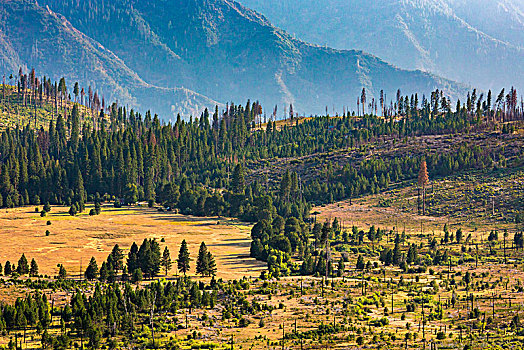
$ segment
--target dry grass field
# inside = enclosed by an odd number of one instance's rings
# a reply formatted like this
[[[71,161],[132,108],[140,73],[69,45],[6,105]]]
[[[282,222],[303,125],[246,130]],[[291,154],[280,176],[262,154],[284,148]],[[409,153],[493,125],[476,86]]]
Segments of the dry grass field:
[[[502,231],[506,229],[511,233],[522,230],[522,225],[515,223],[514,217],[523,207],[524,172],[520,169],[515,171],[495,172],[491,175],[475,174],[449,179],[437,179],[432,181],[428,189],[426,207],[428,215],[419,215],[417,211],[417,192],[416,185],[389,189],[379,194],[366,196],[359,198],[316,207],[312,211],[320,221],[338,219],[347,230],[354,225],[367,231],[371,225],[399,233],[405,232],[408,236],[421,234],[441,237],[446,224],[451,232],[461,228],[466,238],[470,233],[474,242],[485,242],[491,230]]]
[[[264,263],[256,261],[249,257],[251,227],[236,220],[223,218],[200,218],[159,211],[143,207],[127,207],[118,209],[111,206],[104,206],[100,216],[88,216],[90,205],[83,214],[73,217],[68,214],[69,208],[53,206],[48,216],[43,218],[30,207],[2,210],[0,214],[0,261],[3,265],[8,260],[15,264],[23,252],[29,260],[34,257],[40,267],[40,273],[55,276],[58,272],[57,264],[63,263],[70,276],[78,276],[81,264],[84,271],[90,258],[94,256],[100,264],[104,261],[116,243],[127,252],[134,241],[139,245],[146,238],[165,239],[160,243],[162,251],[166,245],[171,253],[171,259],[176,260],[182,239],[186,239],[193,260],[191,268],[193,273],[200,242],[204,241],[216,259],[218,270],[217,276],[227,279],[239,278],[243,276],[258,276],[265,267]],[[176,274],[176,263],[171,273]],[[50,235],[46,236],[46,230],[50,230]],[[49,219],[52,225],[46,225]]]

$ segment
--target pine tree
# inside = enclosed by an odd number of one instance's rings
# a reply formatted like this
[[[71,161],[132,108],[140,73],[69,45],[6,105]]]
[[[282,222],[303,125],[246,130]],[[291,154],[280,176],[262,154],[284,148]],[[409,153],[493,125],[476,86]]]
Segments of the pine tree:
[[[92,257],[87,268],[85,272],[85,275],[86,279],[91,280],[95,279],[98,275],[98,266],[95,258],[93,257]]]
[[[232,184],[232,188],[233,192],[239,194],[243,194],[244,192],[245,184],[245,180],[243,170],[243,168],[241,164],[237,164],[234,170],[233,175]]]
[[[78,211],[76,203],[72,204],[68,212],[70,216],[76,216],[76,215]]]
[[[4,269],[4,272],[5,276],[10,276],[12,273],[13,272],[11,263],[8,261],[6,261]]]
[[[208,252],[207,248],[204,242],[202,242],[200,246],[196,265],[196,272],[197,274],[201,274],[202,276],[207,275],[209,269]]]
[[[156,239],[152,239],[149,243],[150,249],[149,255],[147,258],[147,271],[149,276],[152,277],[156,276],[160,271],[161,263],[161,257],[160,246]]]
[[[365,266],[364,260],[362,256],[360,254],[357,259],[356,268],[358,270],[364,270]]]
[[[75,102],[79,102],[76,100],[78,100],[79,90],[79,86],[78,82],[75,82],[73,90],[73,93],[75,97]]]
[[[289,201],[289,197],[291,188],[291,178],[289,170],[286,170],[286,171],[282,177],[280,187],[280,193],[281,197],[286,199],[286,201]]]
[[[462,240],[463,236],[463,233],[461,228],[459,228],[456,232],[455,238],[458,244],[460,244]]]
[[[118,244],[116,244],[113,248],[111,252],[109,257],[112,264],[113,269],[117,272],[123,269],[123,261],[124,255]]]
[[[105,282],[107,280],[108,276],[108,267],[106,262],[103,262],[100,268],[99,275],[99,279],[101,282]]]
[[[37,263],[36,262],[34,258],[31,261],[30,270],[29,272],[30,276],[34,277],[38,276],[39,272],[39,268]]]
[[[398,240],[395,243],[394,249],[393,252],[393,264],[398,265],[401,263],[402,256],[401,253],[400,244]]]
[[[207,272],[207,276],[215,276],[217,271],[217,269],[215,259],[213,255],[208,250],[207,255],[207,259],[208,265]]]
[[[67,272],[65,268],[61,263],[59,266],[59,271],[58,278],[62,280],[66,279],[67,275]]]
[[[23,253],[18,262],[17,271],[18,274],[21,275],[28,274],[29,272],[29,266],[27,258],[25,256]]]
[[[79,108],[77,104],[74,104],[73,107],[71,116],[72,120],[71,131],[71,137],[70,139],[73,146],[73,151],[76,151],[78,145],[80,134],[80,117]]]
[[[177,261],[178,270],[182,272],[183,272],[185,276],[187,271],[188,272],[190,268],[190,253],[189,253],[186,240],[183,240],[181,244],[181,245]]]
[[[132,277],[132,282],[137,283],[142,281],[143,279],[143,274],[141,269],[140,268],[136,268],[133,272]]]
[[[167,275],[169,270],[172,268],[172,261],[170,256],[170,252],[167,246],[164,250],[163,252],[160,264],[164,268],[165,272],[165,275]]]
[[[139,268],[138,256],[138,252],[139,250],[138,246],[134,241],[133,243],[128,254],[127,263],[127,268],[129,273],[133,274],[135,270],[135,269]]]

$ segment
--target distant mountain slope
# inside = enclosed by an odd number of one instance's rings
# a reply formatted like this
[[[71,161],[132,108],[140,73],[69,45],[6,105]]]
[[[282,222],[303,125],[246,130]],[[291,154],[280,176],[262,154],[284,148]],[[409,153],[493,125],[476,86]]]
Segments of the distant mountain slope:
[[[401,70],[375,57],[360,51],[341,51],[309,45],[293,38],[283,31],[271,25],[265,17],[233,1],[225,0],[83,0],[39,0],[38,4],[25,0],[0,0],[0,11],[7,13],[4,26],[6,41],[16,52],[27,67],[35,66],[39,71],[66,74],[70,80],[81,79],[95,83],[98,88],[108,89],[124,103],[132,103],[171,116],[180,108],[193,111],[214,101],[243,103],[248,99],[258,99],[267,109],[278,103],[283,116],[282,104],[294,103],[295,110],[304,113],[320,113],[335,106],[340,113],[344,105],[355,109],[356,99],[363,87],[367,88],[370,98],[383,89],[392,97],[399,87],[405,95],[413,92],[428,93],[437,88],[454,97],[465,91],[463,86],[427,73]]]
[[[322,45],[328,45],[339,49],[356,48],[369,52],[405,69],[420,69],[485,89],[515,86],[524,89],[524,4],[517,0],[387,0],[379,1],[357,0],[300,0],[239,0],[244,4],[261,12],[277,25],[304,40]]]
[[[524,48],[524,1],[518,0],[477,0],[473,2],[470,0],[447,0],[448,4],[453,10],[457,16],[463,19],[472,26],[493,37],[511,44],[517,47]]]
[[[186,89],[178,88],[160,88],[146,83],[115,54],[77,29],[63,16],[38,5],[33,1],[14,1],[0,0],[0,52],[0,68],[4,74],[17,73],[19,68],[29,69],[34,67],[39,74],[45,74],[55,79],[65,76],[69,84],[77,80],[86,86],[91,84],[93,89],[102,91],[105,97],[111,100],[117,99],[123,103],[143,109],[155,106],[155,110],[163,113],[166,118],[178,111],[184,113],[198,113],[201,107],[213,107],[216,102]]]

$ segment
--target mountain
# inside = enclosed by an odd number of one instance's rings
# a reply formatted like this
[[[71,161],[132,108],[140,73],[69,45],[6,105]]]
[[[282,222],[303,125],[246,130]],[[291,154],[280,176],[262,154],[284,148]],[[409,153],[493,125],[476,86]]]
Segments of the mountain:
[[[524,48],[524,2],[515,0],[477,0],[473,3],[469,0],[447,0],[449,5],[457,15],[473,27],[492,37],[517,47]]]
[[[244,4],[261,12],[277,25],[306,41],[341,49],[356,48],[369,52],[405,69],[419,69],[485,89],[515,86],[524,90],[524,3],[519,0],[387,0],[378,1],[358,0],[326,0],[322,1],[308,0],[239,0]]]
[[[0,41],[12,54],[1,56],[0,68],[11,71],[22,63],[26,68],[34,67],[40,72],[49,72],[54,76],[65,75],[69,81],[77,80],[93,84],[107,95],[107,90],[122,102],[153,110],[170,119],[179,111],[195,112],[206,106],[231,101],[243,103],[248,99],[259,100],[265,107],[293,103],[295,111],[302,113],[322,113],[334,106],[342,113],[342,105],[355,109],[356,99],[362,87],[366,88],[370,97],[377,97],[381,88],[391,97],[400,89],[405,94],[416,92],[428,94],[438,87],[453,98],[464,92],[464,86],[425,72],[402,70],[362,51],[334,49],[312,45],[296,39],[274,26],[262,15],[231,0],[87,0],[83,1],[69,0],[0,0],[0,13],[3,13]]]
[[[155,110],[163,113],[168,116],[177,111],[185,113],[198,113],[204,107],[213,107],[217,102],[184,88],[174,86],[170,88],[148,84],[123,62],[119,57],[96,41],[75,28],[65,17],[47,8],[39,6],[33,1],[12,1],[0,0],[0,71],[8,75],[17,73],[21,66],[25,71],[34,67],[39,74],[45,74],[57,80],[64,75],[70,83],[76,81],[82,82],[84,86],[90,85],[96,90],[102,91],[105,97],[111,101],[116,99],[131,106],[149,108],[155,106]]]

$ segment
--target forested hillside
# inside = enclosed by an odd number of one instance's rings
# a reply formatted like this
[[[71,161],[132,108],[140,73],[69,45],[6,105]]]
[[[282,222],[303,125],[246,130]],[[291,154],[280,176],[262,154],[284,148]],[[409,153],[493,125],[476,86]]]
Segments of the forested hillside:
[[[431,97],[401,96],[395,103],[385,100],[381,109],[383,116],[376,116],[374,107],[364,116],[320,117],[302,121],[292,118],[278,129],[272,121],[261,127],[261,104],[249,102],[245,105],[230,105],[224,110],[204,111],[200,117],[185,121],[179,118],[173,123],[165,123],[149,113],[142,115],[113,103],[105,108],[91,95],[68,108],[62,108],[46,127],[7,128],[1,135],[0,152],[3,156],[0,171],[1,204],[5,207],[45,203],[70,205],[73,213],[82,211],[87,201],[114,200],[116,205],[146,201],[198,216],[231,216],[258,223],[253,230],[253,256],[266,260],[273,250],[290,254],[297,251],[305,255],[310,227],[303,222],[310,216],[311,206],[381,192],[394,183],[409,182],[416,178],[421,164],[424,160],[433,177],[445,176],[475,169],[482,171],[500,167],[521,167],[523,158],[520,138],[511,136],[522,124],[523,114],[516,90],[511,89],[506,96],[502,90],[497,98],[469,93],[464,104],[458,101],[454,112],[450,101],[439,91],[432,92]],[[456,135],[457,139],[447,150],[436,152],[431,149],[418,148],[387,153],[387,149],[414,137],[431,137],[437,135]],[[53,84],[47,79],[41,94],[67,100],[66,80]],[[39,103],[34,91],[28,87],[16,90],[19,102]],[[492,131],[500,141],[489,147],[484,147],[481,134]],[[97,111],[91,119],[81,119],[82,102]],[[336,161],[313,166],[316,158],[323,162],[324,155],[335,157]],[[259,169],[281,162],[278,173]],[[29,76],[22,75],[18,78],[23,87]],[[472,133],[481,137],[465,138],[460,135]],[[303,160],[312,162],[310,166],[300,167]],[[76,100],[78,86],[73,91]],[[365,102],[365,90],[360,97]],[[280,159],[291,160],[288,165]]]

